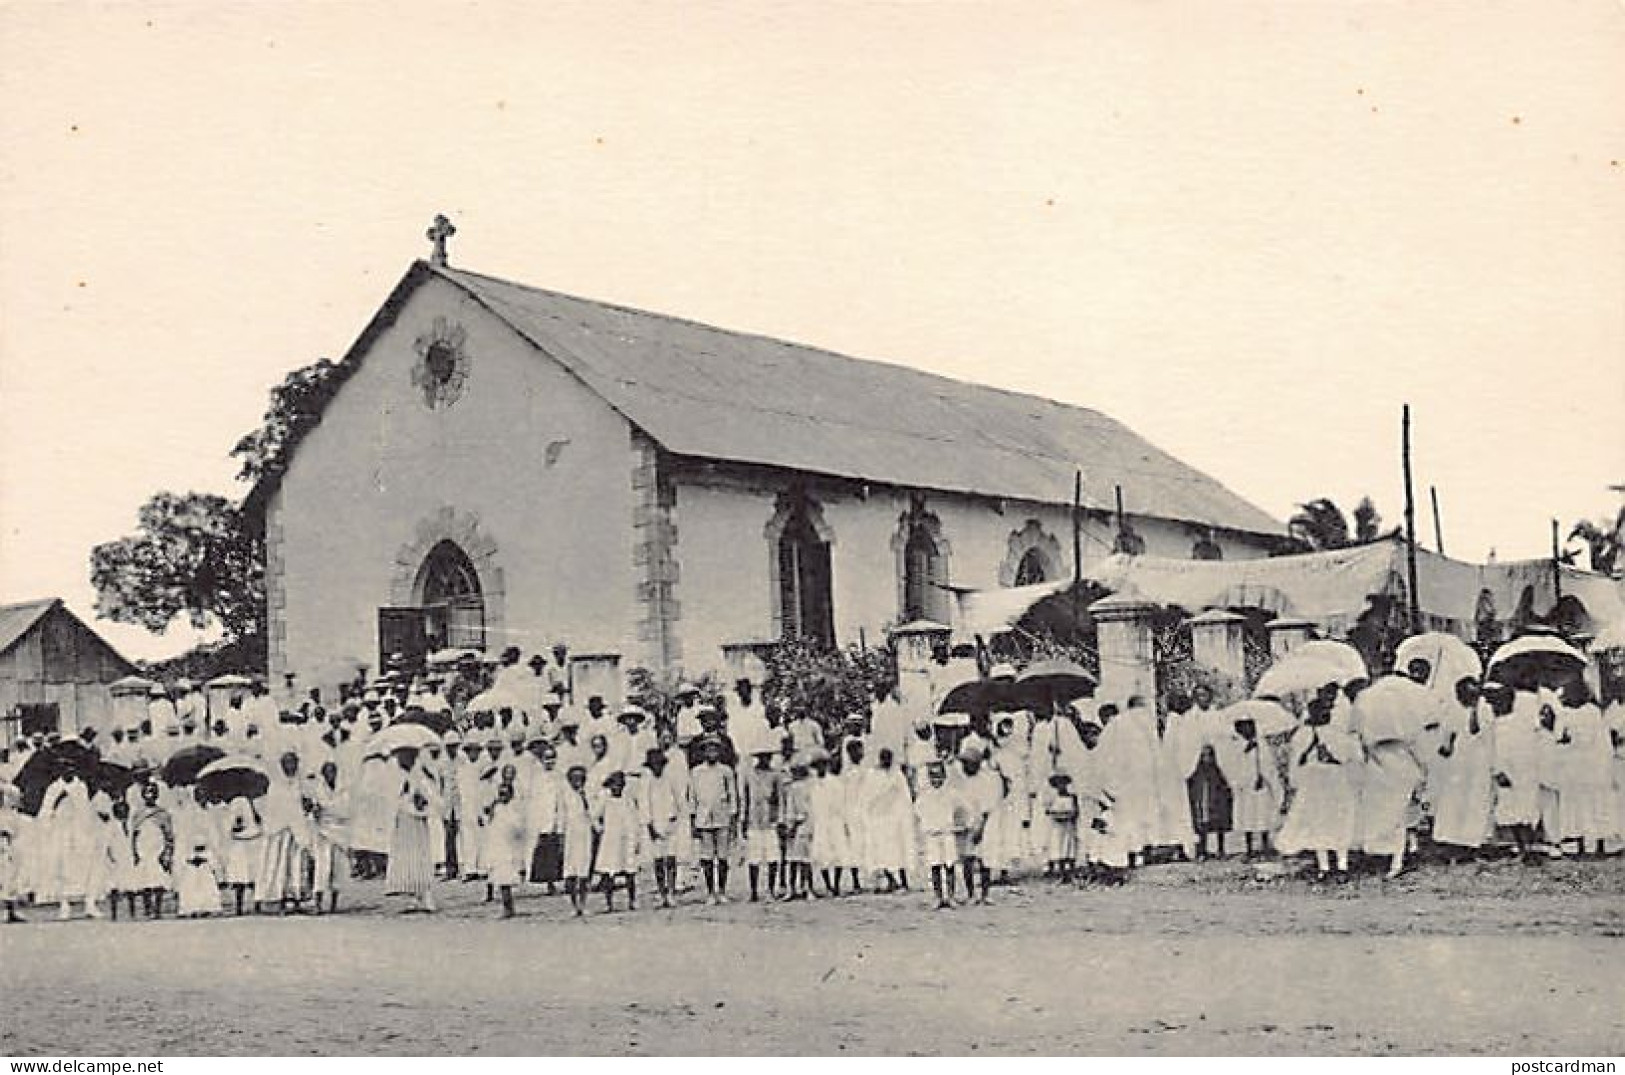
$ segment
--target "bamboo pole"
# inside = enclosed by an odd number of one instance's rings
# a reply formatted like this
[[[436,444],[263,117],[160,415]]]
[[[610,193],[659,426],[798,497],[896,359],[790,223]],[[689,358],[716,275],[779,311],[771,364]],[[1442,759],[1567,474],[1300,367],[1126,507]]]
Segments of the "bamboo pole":
[[[1412,474],[1411,443],[1411,420],[1409,403],[1405,403],[1402,409],[1402,460],[1404,487],[1404,516],[1405,520],[1409,627],[1413,635],[1421,632],[1421,617],[1417,575],[1415,513]]]

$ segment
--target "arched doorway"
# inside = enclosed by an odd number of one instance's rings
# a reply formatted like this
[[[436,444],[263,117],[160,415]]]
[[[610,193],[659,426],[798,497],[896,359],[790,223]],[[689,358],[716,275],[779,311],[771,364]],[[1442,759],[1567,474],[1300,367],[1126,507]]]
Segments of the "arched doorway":
[[[414,588],[416,603],[424,611],[424,631],[431,650],[449,647],[483,649],[485,644],[485,606],[479,576],[471,560],[461,547],[449,540],[442,540],[431,549],[420,569]]]

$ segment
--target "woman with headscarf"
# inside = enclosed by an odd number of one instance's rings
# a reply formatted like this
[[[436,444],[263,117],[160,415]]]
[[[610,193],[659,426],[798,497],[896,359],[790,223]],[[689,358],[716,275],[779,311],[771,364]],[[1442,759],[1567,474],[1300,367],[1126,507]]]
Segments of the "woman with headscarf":
[[[278,759],[278,772],[272,775],[259,809],[263,834],[255,886],[255,903],[275,903],[280,913],[286,913],[291,907],[302,906],[307,895],[305,865],[310,836],[298,753],[286,749]]]
[[[866,865],[869,873],[883,877],[887,883],[881,891],[908,890],[907,869],[913,863],[915,818],[909,786],[902,772],[895,764],[890,749],[883,748],[879,751],[876,766],[865,772],[862,785],[863,801],[860,808],[866,820]]]
[[[141,804],[130,817],[131,873],[131,890],[141,892],[144,912],[150,917],[161,917],[164,894],[173,886],[171,873],[175,846],[175,831],[170,812],[159,805],[160,790],[157,784],[149,782],[142,786]]]
[[[102,824],[86,784],[77,773],[69,771],[47,787],[39,814],[41,845],[45,890],[42,895],[59,903],[59,919],[71,917],[71,904],[76,899],[83,900],[87,917],[100,918],[102,914],[95,902],[98,869],[97,856],[102,849],[100,837]]]
[[[1455,849],[1476,850],[1492,835],[1494,824],[1494,752],[1493,712],[1483,699],[1475,679],[1465,676],[1455,684],[1455,704],[1442,704],[1438,711],[1441,724],[1438,741],[1429,760],[1427,786],[1433,813],[1432,841]]]
[[[1337,694],[1334,684],[1323,690],[1310,702],[1304,723],[1292,734],[1288,746],[1294,797],[1277,840],[1277,848],[1286,856],[1309,850],[1314,853],[1320,881],[1348,872],[1348,852],[1359,836],[1358,785],[1350,770],[1361,762],[1361,747],[1357,737],[1333,717]]]
[[[1588,843],[1599,856],[1603,851],[1603,842],[1619,833],[1619,823],[1614,811],[1611,743],[1599,707],[1595,704],[1588,686],[1580,677],[1568,681],[1560,692],[1555,725],[1555,767],[1561,805],[1561,831],[1548,839],[1576,840],[1578,853],[1584,857]]]
[[[1358,812],[1360,820],[1360,846],[1366,854],[1389,857],[1389,867],[1385,875],[1390,880],[1404,873],[1406,851],[1413,811],[1413,800],[1423,781],[1424,771],[1409,742],[1373,725],[1363,714],[1360,701],[1364,685],[1357,683],[1350,687],[1350,699],[1354,707],[1354,727],[1360,731],[1366,760],[1363,770]],[[1415,688],[1415,704],[1434,709],[1433,700],[1423,688]]]
[[[431,836],[431,827],[439,823],[435,805],[438,791],[433,777],[418,765],[418,750],[403,746],[392,752],[390,773],[395,807],[386,867],[386,893],[410,895],[417,901],[417,907],[407,909],[433,913],[436,907],[433,897],[434,867]]]

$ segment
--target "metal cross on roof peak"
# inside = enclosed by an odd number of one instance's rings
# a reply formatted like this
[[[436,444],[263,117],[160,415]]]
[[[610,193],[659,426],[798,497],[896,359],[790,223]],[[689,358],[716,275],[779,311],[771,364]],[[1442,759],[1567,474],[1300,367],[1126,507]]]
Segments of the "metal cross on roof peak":
[[[435,266],[447,266],[447,242],[458,230],[444,214],[437,214],[430,228],[424,233],[433,245],[430,261]]]

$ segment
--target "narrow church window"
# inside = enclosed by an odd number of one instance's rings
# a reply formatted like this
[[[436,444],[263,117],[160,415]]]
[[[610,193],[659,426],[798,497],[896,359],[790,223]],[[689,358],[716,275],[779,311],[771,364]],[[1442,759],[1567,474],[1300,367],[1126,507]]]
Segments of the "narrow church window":
[[[830,551],[807,517],[804,509],[798,508],[783,530],[778,543],[779,591],[783,634],[790,638],[804,638],[833,647],[834,638]]]
[[[905,621],[936,618],[938,589],[936,585],[940,580],[940,551],[925,526],[917,524],[911,529],[904,551],[904,600],[903,617]]]
[[[1014,582],[1016,586],[1036,585],[1048,581],[1048,574],[1042,553],[1038,548],[1031,548],[1024,553],[1018,565]]]

